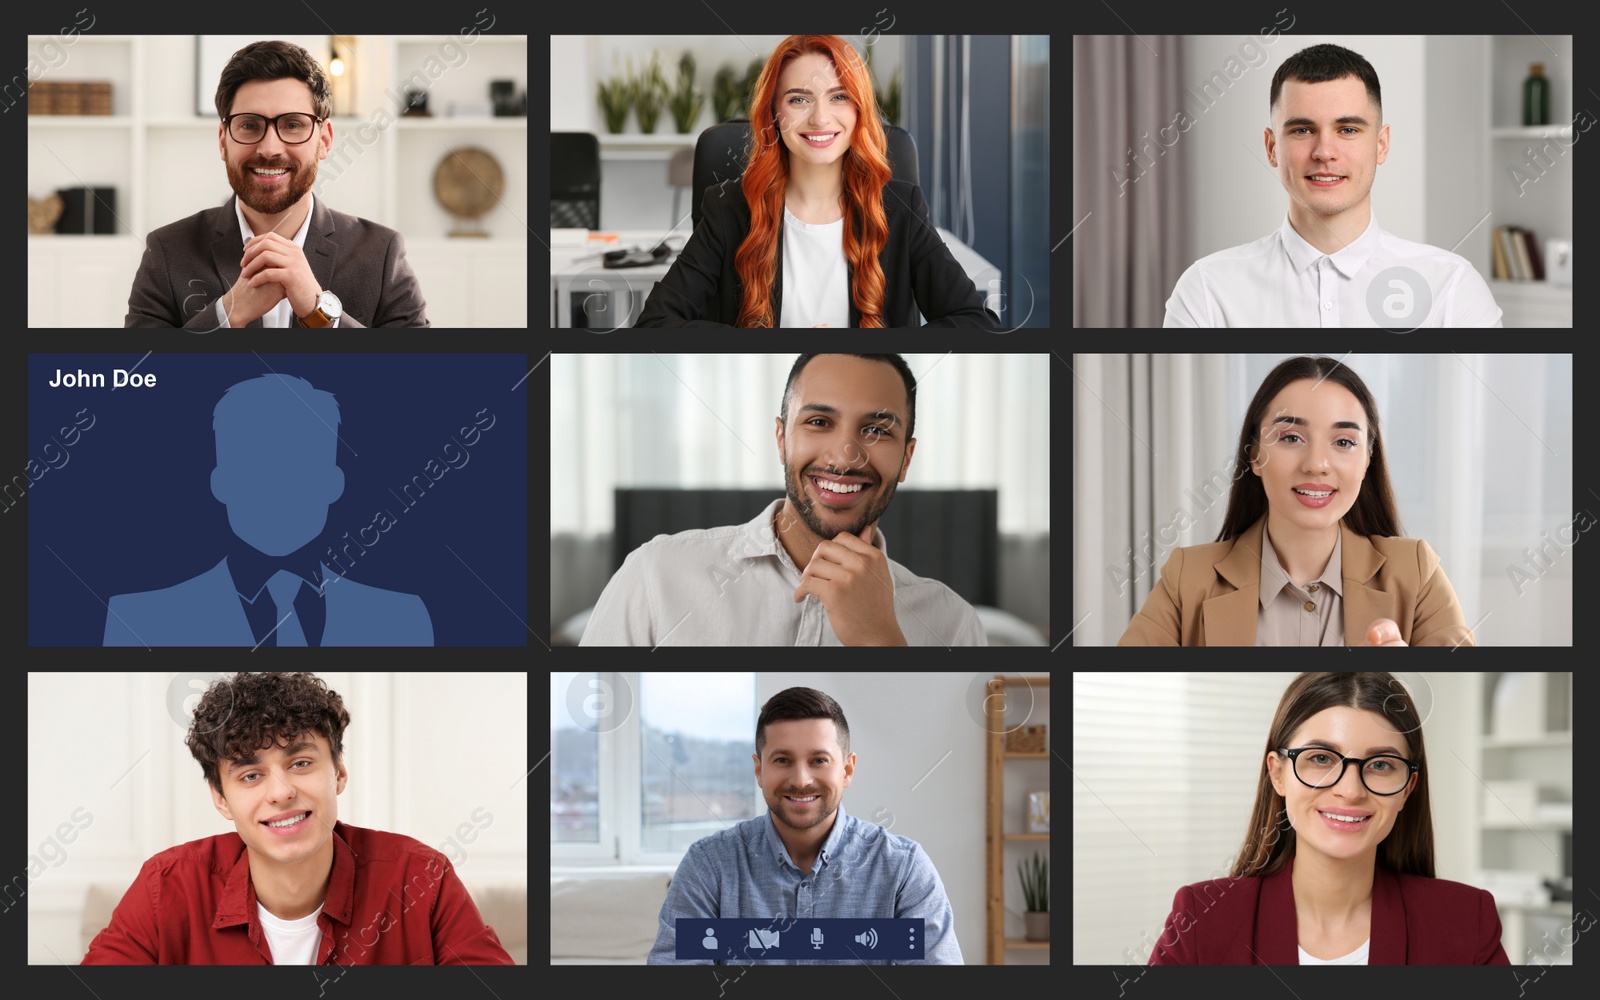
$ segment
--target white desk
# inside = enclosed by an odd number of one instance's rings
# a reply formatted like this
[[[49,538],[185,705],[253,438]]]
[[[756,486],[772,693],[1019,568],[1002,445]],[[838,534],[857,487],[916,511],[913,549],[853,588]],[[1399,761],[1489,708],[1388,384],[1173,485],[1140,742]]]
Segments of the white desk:
[[[629,327],[640,314],[653,286],[670,270],[674,257],[662,264],[620,269],[605,269],[599,254],[612,249],[649,248],[657,244],[664,234],[659,230],[618,231],[619,239],[613,243],[599,243],[587,248],[555,247],[551,252],[551,287],[550,314],[552,328],[572,326],[572,293],[585,293],[589,329],[610,329]],[[937,233],[985,299],[1000,293],[1000,270],[941,227]],[[672,233],[673,242],[678,245],[687,241],[687,233]]]

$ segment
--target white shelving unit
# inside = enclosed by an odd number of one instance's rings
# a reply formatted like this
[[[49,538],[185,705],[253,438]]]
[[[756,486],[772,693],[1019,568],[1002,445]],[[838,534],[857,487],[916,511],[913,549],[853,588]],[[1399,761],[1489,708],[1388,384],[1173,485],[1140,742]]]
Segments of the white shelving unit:
[[[528,157],[527,118],[455,118],[442,115],[454,104],[487,101],[489,80],[512,79],[519,92],[528,88],[527,37],[479,33],[470,46],[454,35],[362,36],[346,59],[351,67],[348,106],[335,106],[333,150],[320,165],[315,194],[333,208],[400,230],[435,327],[527,327]],[[40,46],[60,43],[56,36],[28,36],[30,55],[51,68],[43,80],[112,80],[113,116],[29,116],[28,192],[37,199],[67,186],[113,187],[116,191],[116,236],[29,236],[29,327],[121,327],[129,288],[143,252],[144,234],[222,202],[231,194],[217,145],[217,121],[196,113],[195,36],[97,36],[83,32],[66,52],[66,62],[41,57]],[[433,171],[450,149],[465,144],[485,148],[500,162],[506,179],[501,204],[481,221],[488,238],[450,238],[454,220],[433,196]],[[426,86],[432,118],[407,118],[394,115],[405,87]]]
[[[1572,150],[1558,156],[1541,153],[1552,164],[1548,169],[1526,155],[1529,147],[1538,150],[1548,141],[1561,150],[1573,145],[1572,36],[1527,36],[1490,36],[1487,41],[1488,72],[1483,75],[1491,122],[1484,151],[1492,170],[1489,182],[1491,216],[1473,237],[1491,250],[1483,273],[1504,313],[1504,327],[1572,327],[1572,287],[1541,282],[1493,279],[1491,235],[1495,226],[1517,225],[1534,231],[1542,257],[1549,239],[1573,240],[1573,181]],[[1551,85],[1549,126],[1523,126],[1520,110],[1523,83],[1533,62],[1542,62]],[[1509,176],[1509,166],[1522,163],[1542,176],[1519,191]]]
[[[1481,757],[1476,772],[1486,782],[1509,780],[1532,781],[1559,800],[1573,802],[1572,673],[1550,672],[1543,675],[1547,698],[1537,728],[1522,733],[1495,734],[1493,702],[1502,673],[1465,674],[1478,688],[1474,703],[1481,707],[1482,730]],[[1486,787],[1480,795],[1477,853],[1479,868],[1492,871],[1530,871],[1552,879],[1561,876],[1564,850],[1569,850],[1573,823],[1522,816],[1512,819],[1490,818],[1494,804]],[[1513,965],[1526,964],[1529,950],[1542,955],[1540,963],[1572,964],[1570,941],[1561,941],[1559,932],[1549,941],[1544,936],[1573,921],[1573,903],[1558,900],[1545,905],[1522,905],[1510,902],[1499,902],[1505,952]]]

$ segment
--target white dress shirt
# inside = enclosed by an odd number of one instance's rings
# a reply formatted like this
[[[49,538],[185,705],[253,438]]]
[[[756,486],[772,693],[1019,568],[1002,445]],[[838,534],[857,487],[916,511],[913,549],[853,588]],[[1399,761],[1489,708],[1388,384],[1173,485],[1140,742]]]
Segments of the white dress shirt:
[[[804,223],[785,208],[784,217],[782,268],[782,307],[778,325],[783,328],[810,327],[825,323],[833,328],[848,328],[850,324],[850,301],[849,272],[843,248],[843,219],[820,225]]]
[[[793,599],[802,575],[778,539],[773,520],[785,501],[779,498],[746,524],[657,536],[629,554],[596,603],[579,645],[687,646],[712,645],[840,646],[821,601],[811,594],[798,604]],[[983,628],[970,605],[943,583],[917,576],[889,558],[890,580],[898,625],[909,646],[986,646]],[[886,538],[880,528],[874,530],[874,545],[887,556]]]
[[[286,297],[261,317],[262,326],[268,328],[286,328],[295,326],[295,317],[290,300]],[[315,202],[313,193],[305,219],[293,239],[294,243],[303,250]],[[237,196],[234,201],[242,239],[246,243],[255,236],[244,215]],[[226,328],[230,326],[223,304],[223,300],[219,298],[217,305],[217,310],[221,327]],[[329,328],[337,328],[339,323],[336,317]]]
[[[1303,239],[1286,218],[1279,230],[1252,243],[1216,252],[1193,263],[1179,279],[1166,305],[1165,327],[1276,327],[1283,328],[1356,327],[1404,329],[1423,327],[1500,327],[1502,313],[1483,278],[1463,256],[1436,247],[1401,239],[1379,228],[1374,215],[1362,235],[1335,254],[1326,255]]]

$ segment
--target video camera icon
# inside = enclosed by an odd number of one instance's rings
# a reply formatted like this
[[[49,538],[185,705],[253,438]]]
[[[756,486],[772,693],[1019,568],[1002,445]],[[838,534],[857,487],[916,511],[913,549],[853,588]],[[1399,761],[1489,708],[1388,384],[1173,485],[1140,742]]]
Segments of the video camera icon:
[[[865,932],[854,937],[855,941],[870,948],[875,948],[878,942],[878,936],[874,928],[869,927]]]

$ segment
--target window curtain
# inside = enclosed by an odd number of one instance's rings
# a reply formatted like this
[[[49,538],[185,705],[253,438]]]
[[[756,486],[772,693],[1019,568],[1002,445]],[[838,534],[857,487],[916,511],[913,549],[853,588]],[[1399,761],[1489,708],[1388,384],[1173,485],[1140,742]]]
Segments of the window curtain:
[[[1170,147],[1159,137],[1185,103],[1182,36],[1079,36],[1073,36],[1073,149],[1083,152],[1073,175],[1073,326],[1096,328],[1162,327],[1166,300],[1189,261],[1182,259],[1187,227],[1180,180],[1185,147],[1180,141]]]
[[[771,488],[774,500],[783,494],[783,477],[774,431],[784,385],[796,355],[647,354],[551,356],[551,568],[552,620],[557,623],[591,605],[607,582],[615,487]],[[1001,542],[1001,604],[1047,633],[1048,549],[1050,499],[1049,355],[905,354],[917,381],[916,450],[904,489],[998,489]]]
[[[1424,539],[1437,552],[1479,645],[1570,645],[1572,641],[1572,546],[1587,520],[1573,520],[1572,355],[1358,355],[1329,351],[1362,377],[1378,405],[1389,473],[1405,536]],[[1249,403],[1269,371],[1288,355],[1079,355],[1074,357],[1074,644],[1115,644],[1174,546],[1210,543],[1220,529],[1238,436]]]
[[[607,534],[613,525],[612,489],[619,487],[748,488],[771,486],[777,499],[784,485],[774,430],[784,384],[796,355],[552,355],[551,533]],[[1003,534],[1045,533],[1049,531],[1049,380],[1048,355],[906,355],[905,359],[917,378],[916,450],[904,489],[1000,489],[999,528]]]

